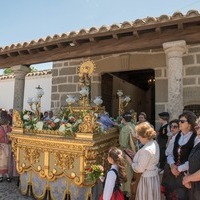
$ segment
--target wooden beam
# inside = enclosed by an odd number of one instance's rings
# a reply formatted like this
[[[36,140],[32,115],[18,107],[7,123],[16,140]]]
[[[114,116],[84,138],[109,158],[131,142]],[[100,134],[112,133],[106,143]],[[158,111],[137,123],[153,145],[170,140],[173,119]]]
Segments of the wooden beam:
[[[178,29],[181,30],[183,30],[183,23],[179,23],[178,25]]]
[[[154,30],[159,34],[161,34],[161,29],[162,28],[158,27]]]
[[[119,39],[118,35],[117,34],[113,34],[113,38],[115,39]]]
[[[150,49],[161,48],[163,43],[172,41],[181,40],[185,40],[187,44],[200,43],[200,27],[190,27],[187,29],[179,30],[175,29],[163,30],[161,34],[156,34],[153,32],[142,34],[139,38],[135,38],[131,36],[123,37],[117,40],[113,38],[96,42],[83,43],[78,46],[71,47],[71,46],[52,49],[51,51],[46,51],[35,53],[28,55],[21,55],[14,57],[7,58],[5,57],[0,57],[0,67],[8,67],[20,64],[27,65],[55,61],[93,56],[126,52],[146,50]]]
[[[133,36],[136,36],[134,37],[139,38],[139,35],[137,30],[134,30],[133,32]]]

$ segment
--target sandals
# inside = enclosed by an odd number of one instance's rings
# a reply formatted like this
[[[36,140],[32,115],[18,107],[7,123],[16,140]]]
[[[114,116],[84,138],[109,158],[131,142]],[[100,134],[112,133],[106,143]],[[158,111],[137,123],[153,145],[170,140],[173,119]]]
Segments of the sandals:
[[[3,182],[3,177],[0,177],[0,182]]]

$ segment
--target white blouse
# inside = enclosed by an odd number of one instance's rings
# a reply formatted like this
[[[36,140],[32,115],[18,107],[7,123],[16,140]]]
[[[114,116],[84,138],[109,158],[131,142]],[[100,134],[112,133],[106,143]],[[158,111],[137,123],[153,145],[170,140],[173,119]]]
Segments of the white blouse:
[[[179,145],[182,146],[188,142],[193,133],[194,132],[188,132],[188,133],[184,135],[182,132],[178,142]],[[174,158],[173,152],[175,139],[177,135],[174,138],[173,143],[171,145],[170,150],[168,150],[168,153],[167,162],[170,166],[171,165],[175,163]],[[185,163],[179,166],[178,167],[178,171],[180,172],[188,170],[189,166],[188,161],[185,162]],[[197,139],[198,138],[195,138],[195,142]]]
[[[107,174],[105,183],[103,193],[103,200],[110,200],[115,186],[116,179],[117,177],[115,172],[111,170],[111,172],[110,170]],[[118,172],[118,168],[117,165],[113,165],[112,164],[111,169],[116,169]]]
[[[155,140],[151,140],[142,147],[136,154],[133,159],[132,168],[136,173],[142,173],[142,176],[145,177],[149,177],[156,176],[158,173],[158,169],[157,164],[158,166],[160,152],[159,151],[159,147],[156,141]]]

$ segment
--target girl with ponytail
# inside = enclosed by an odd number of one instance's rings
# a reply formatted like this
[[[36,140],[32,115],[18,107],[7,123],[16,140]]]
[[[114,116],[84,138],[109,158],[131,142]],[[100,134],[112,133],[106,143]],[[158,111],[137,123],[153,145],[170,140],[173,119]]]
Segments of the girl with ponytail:
[[[120,188],[121,183],[123,183],[127,181],[126,171],[125,170],[125,161],[121,150],[115,147],[113,147],[109,150],[108,157],[108,161],[111,165],[111,167],[106,176],[105,181],[104,187],[103,194],[101,195],[99,200],[124,200],[124,197]]]

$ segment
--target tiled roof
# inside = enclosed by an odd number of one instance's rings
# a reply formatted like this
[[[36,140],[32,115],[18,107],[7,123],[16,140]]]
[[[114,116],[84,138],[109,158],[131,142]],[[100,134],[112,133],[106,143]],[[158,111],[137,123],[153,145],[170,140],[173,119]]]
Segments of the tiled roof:
[[[45,70],[39,71],[31,72],[26,75],[26,77],[37,76],[47,75],[52,74],[51,69],[47,70]],[[16,76],[14,74],[10,74],[8,75],[0,75],[0,80],[11,79],[12,79]]]
[[[162,15],[159,17],[149,17],[142,19],[137,19],[134,21],[126,21],[122,23],[118,24],[114,24],[110,26],[102,26],[99,28],[93,27],[88,30],[86,29],[82,29],[78,31],[72,31],[68,33],[58,34],[56,34],[52,36],[48,36],[45,38],[41,38],[37,40],[33,40],[29,42],[26,42],[14,44],[10,45],[11,46],[0,47],[0,53],[1,53],[22,48],[29,48],[38,45],[46,44],[58,41],[69,39],[73,41],[74,38],[74,40],[78,37],[84,36],[89,37],[97,34],[115,31],[118,30],[124,30],[130,28],[137,29],[137,28],[146,26],[150,25],[154,25],[167,22],[171,22],[182,19],[184,20],[185,19],[193,17],[199,17],[200,15],[198,11],[194,10],[190,10],[185,15],[180,12],[176,12],[171,16],[166,15]]]

